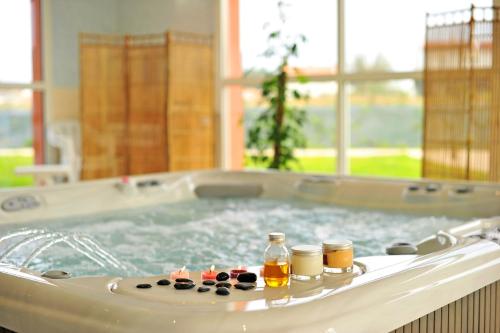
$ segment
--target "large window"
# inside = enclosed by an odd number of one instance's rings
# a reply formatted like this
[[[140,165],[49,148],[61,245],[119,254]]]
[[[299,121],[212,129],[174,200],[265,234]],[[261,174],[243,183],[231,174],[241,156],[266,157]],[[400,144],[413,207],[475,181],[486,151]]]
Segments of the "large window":
[[[421,176],[423,106],[422,88],[426,14],[468,8],[472,5],[470,0],[416,1],[384,0],[285,0],[287,12],[287,33],[303,33],[309,40],[300,50],[298,59],[291,64],[309,76],[310,82],[301,88],[309,91],[312,96],[306,106],[310,120],[305,129],[308,147],[301,147],[295,152],[301,162],[296,171],[413,178]],[[275,68],[276,64],[262,56],[267,44],[267,27],[278,21],[277,0],[227,0],[222,2],[222,12],[229,19],[222,24],[222,85],[239,87],[229,98],[222,101],[223,115],[234,120],[226,122],[222,129],[231,145],[244,146],[244,133],[253,117],[264,107],[259,100],[263,72]],[[248,159],[237,160],[233,157],[226,167],[238,168],[241,162],[248,168],[255,168]],[[477,6],[492,6],[492,0],[477,0],[472,3]],[[233,147],[225,152],[239,152]],[[240,123],[242,128],[235,128]]]
[[[285,6],[286,22],[283,34],[293,35],[302,34],[307,37],[306,47],[300,49],[298,58],[291,61],[290,65],[313,71],[333,74],[337,66],[336,20],[331,19],[336,17],[337,6],[335,1],[327,0],[296,0]],[[262,55],[267,47],[267,38],[270,32],[275,30],[279,19],[279,13],[276,1],[264,0],[240,0],[239,16],[240,20],[240,45],[242,67],[245,72],[252,71],[256,73],[263,70],[274,69],[277,64]]]
[[[351,175],[374,176],[382,176],[416,178],[420,176],[421,151],[423,114],[421,80],[393,80],[391,81],[364,81],[354,82],[348,85],[351,135],[351,145],[348,153],[350,160],[350,171]]]
[[[0,41],[2,48],[2,52],[0,52],[0,82],[30,83],[32,80],[32,41],[31,4],[30,0],[2,0],[0,3]]]
[[[42,111],[43,93],[41,62],[40,0],[1,0],[0,5],[0,43],[1,47],[0,58],[0,187],[26,185],[30,185],[33,180],[29,177],[23,177],[15,175],[15,168],[20,166],[43,162],[43,115]]]
[[[354,72],[377,71],[392,71],[396,72],[413,71],[419,71],[423,69],[424,54],[423,50],[425,34],[425,19],[426,13],[449,11],[470,8],[471,0],[441,0],[437,1],[431,0],[405,1],[397,0],[345,0],[345,43],[346,71]],[[492,6],[492,0],[472,1],[477,6]]]
[[[316,82],[305,84],[291,84],[291,89],[295,89],[308,96],[307,101],[295,105],[306,111],[307,122],[304,127],[304,132],[307,139],[307,145],[304,147],[299,147],[295,153],[300,162],[293,165],[292,170],[302,172],[319,172],[330,173],[335,172],[336,165],[335,161],[336,157],[335,116],[336,83],[332,82]],[[253,120],[257,118],[260,112],[264,110],[264,106],[261,99],[261,90],[254,88],[245,88],[243,91],[244,109],[244,133],[246,134]],[[245,166],[250,169],[255,168],[263,168],[263,165],[256,164],[251,161],[248,156],[251,152],[247,152],[247,156],[245,156]],[[245,134],[245,143],[247,138]]]

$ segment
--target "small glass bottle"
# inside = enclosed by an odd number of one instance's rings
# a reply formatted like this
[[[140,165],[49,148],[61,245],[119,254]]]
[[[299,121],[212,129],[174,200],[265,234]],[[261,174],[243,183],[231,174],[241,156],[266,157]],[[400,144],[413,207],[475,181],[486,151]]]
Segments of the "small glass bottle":
[[[269,244],[264,253],[264,269],[263,274],[266,285],[270,287],[279,287],[288,285],[289,275],[289,254],[287,249],[284,244],[285,240],[285,234],[283,233],[274,232],[269,234]]]

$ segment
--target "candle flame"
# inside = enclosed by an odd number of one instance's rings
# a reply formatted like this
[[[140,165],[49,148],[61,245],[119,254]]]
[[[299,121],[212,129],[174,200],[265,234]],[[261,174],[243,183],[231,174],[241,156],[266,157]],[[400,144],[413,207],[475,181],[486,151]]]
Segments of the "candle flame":
[[[215,267],[216,266],[212,265],[210,267],[210,272],[213,272]]]
[[[239,270],[241,270],[242,266],[240,265],[236,268]]]
[[[179,273],[184,272],[186,268],[186,266],[183,266],[179,271]]]

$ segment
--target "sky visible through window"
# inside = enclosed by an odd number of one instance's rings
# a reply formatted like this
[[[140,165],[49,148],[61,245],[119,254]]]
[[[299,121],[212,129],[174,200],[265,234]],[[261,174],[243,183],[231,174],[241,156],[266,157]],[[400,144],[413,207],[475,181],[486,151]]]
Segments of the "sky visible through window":
[[[26,83],[32,81],[32,48],[31,15],[31,5],[30,0],[0,0],[0,82],[19,83]]]
[[[295,35],[300,33],[305,35],[309,41],[299,49],[300,56],[298,60],[292,60],[292,66],[334,68],[336,64],[337,52],[336,17],[337,8],[335,0],[290,0],[285,8],[287,22],[285,28],[285,33]],[[267,69],[275,67],[273,62],[260,55],[265,51],[267,44],[267,37],[270,32],[277,29],[279,17],[276,0],[240,0],[240,44],[242,55],[243,69]],[[268,22],[272,23],[268,29],[263,28]]]
[[[425,14],[470,8],[471,0],[346,0],[345,30],[345,54],[347,71],[359,71],[360,59],[369,67],[395,71],[417,71],[423,68],[423,50],[425,31]],[[337,63],[337,2],[333,0],[288,0],[286,9],[288,20],[286,30],[290,33],[301,33],[307,36],[308,42],[293,65],[317,70],[322,68],[325,72],[336,71]],[[266,44],[268,32],[263,29],[266,22],[276,22],[278,16],[276,0],[240,0],[240,44],[243,69],[269,69],[274,67],[274,63],[261,55],[266,48]],[[472,2],[477,6],[492,6],[492,0],[477,0]]]

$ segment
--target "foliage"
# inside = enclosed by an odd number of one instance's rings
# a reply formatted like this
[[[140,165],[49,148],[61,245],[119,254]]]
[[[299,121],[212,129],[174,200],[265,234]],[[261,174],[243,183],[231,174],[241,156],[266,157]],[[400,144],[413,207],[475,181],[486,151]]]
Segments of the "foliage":
[[[286,21],[284,10],[285,4],[280,1],[278,5],[281,27],[270,32],[268,36],[269,48],[263,53],[266,58],[278,58],[280,62],[276,70],[268,75],[262,84],[262,97],[268,107],[253,121],[248,130],[246,147],[256,152],[251,157],[254,163],[265,164],[268,168],[289,170],[293,162],[298,162],[294,155],[294,148],[299,147],[305,147],[306,141],[302,128],[306,121],[306,112],[295,103],[291,104],[289,100],[302,101],[308,97],[296,89],[288,88],[289,72],[289,59],[298,56],[299,46],[307,41],[304,35],[288,35],[284,29]],[[295,70],[299,82],[304,83],[308,80]],[[272,159],[267,153],[269,149],[273,150]]]

